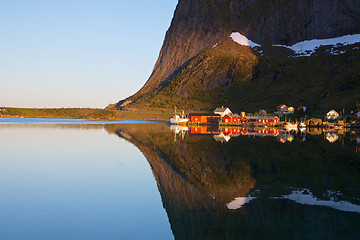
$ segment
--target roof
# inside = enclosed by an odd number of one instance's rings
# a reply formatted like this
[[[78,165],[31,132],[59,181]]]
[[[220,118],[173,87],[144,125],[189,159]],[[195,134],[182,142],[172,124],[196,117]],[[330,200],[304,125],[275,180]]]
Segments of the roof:
[[[277,107],[277,109],[282,108],[286,108],[288,107],[284,104],[280,105]]]
[[[217,108],[213,111],[216,112],[225,112],[227,110],[231,111],[230,112],[232,111],[228,108]]]
[[[242,117],[240,115],[236,113],[237,114],[233,114],[232,117]]]
[[[220,115],[212,113],[189,113],[189,116],[203,116],[216,117],[220,117]]]
[[[279,118],[276,116],[251,116],[253,117],[249,117],[249,119],[270,119]]]
[[[336,110],[332,110],[327,113],[328,114],[337,114],[338,116],[338,112],[334,111]]]

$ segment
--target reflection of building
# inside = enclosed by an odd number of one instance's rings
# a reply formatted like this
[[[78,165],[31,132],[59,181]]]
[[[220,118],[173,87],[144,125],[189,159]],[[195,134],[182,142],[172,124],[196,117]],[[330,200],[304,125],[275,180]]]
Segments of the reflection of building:
[[[258,137],[275,137],[279,135],[279,133],[278,129],[274,128],[262,128],[250,129],[239,127],[221,127],[220,129],[216,126],[193,126],[188,129],[188,133],[191,135],[217,135],[213,137],[217,141],[223,142],[227,142],[232,138],[242,135]]]
[[[220,135],[214,135],[213,138],[218,142],[227,142],[231,139],[231,135],[225,135],[222,133],[218,134]]]
[[[247,135],[261,137],[275,137],[279,135],[279,131],[278,130],[274,128],[275,129],[263,128],[258,128],[260,129],[255,129],[247,130],[249,131],[245,134],[242,135]]]
[[[241,132],[241,128],[239,127],[224,127],[226,128],[222,128],[221,131],[223,134],[228,135],[240,134]]]
[[[270,129],[272,128],[265,128],[251,129],[236,127],[225,127],[227,128],[223,128],[219,131],[222,132],[218,135],[213,137],[218,141],[224,142],[228,142],[231,138],[237,137],[241,135],[251,136],[258,137],[274,137],[278,136],[279,132],[276,128]]]
[[[288,142],[292,142],[294,140],[294,136],[291,134],[285,132],[285,133],[280,134],[277,136],[277,140],[282,143]]]
[[[191,135],[210,135],[219,134],[220,132],[218,127],[216,126],[194,126],[189,128],[188,133]]]
[[[331,143],[336,142],[339,138],[338,134],[334,132],[330,132],[326,133],[326,139]]]

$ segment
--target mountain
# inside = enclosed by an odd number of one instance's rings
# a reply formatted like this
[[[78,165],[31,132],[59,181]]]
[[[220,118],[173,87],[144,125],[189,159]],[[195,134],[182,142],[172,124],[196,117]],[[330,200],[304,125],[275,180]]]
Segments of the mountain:
[[[332,46],[320,48],[309,56],[294,57],[294,51],[283,46],[291,46],[302,41],[316,39],[325,39],[360,33],[360,2],[356,0],[300,0],[296,1],[278,0],[213,0],[209,1],[193,0],[179,0],[171,25],[166,34],[163,45],[151,76],[145,84],[136,94],[119,102],[115,107],[124,109],[153,108],[171,108],[175,106],[199,110],[208,110],[220,105],[228,105],[237,110],[257,110],[261,108],[273,108],[281,103],[306,105],[315,110],[320,110],[335,107],[341,108],[353,105],[360,96],[359,43],[337,46],[339,54],[330,54]],[[259,45],[258,49],[238,44],[229,37],[235,32]]]

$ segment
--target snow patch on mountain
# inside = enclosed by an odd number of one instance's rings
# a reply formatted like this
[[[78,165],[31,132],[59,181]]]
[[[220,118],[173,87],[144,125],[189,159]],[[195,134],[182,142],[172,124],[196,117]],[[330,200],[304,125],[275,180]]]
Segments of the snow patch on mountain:
[[[234,32],[229,36],[233,39],[232,40],[241,45],[248,46],[252,48],[254,47],[258,47],[262,46],[258,44],[253,42],[243,35],[238,32]]]
[[[335,38],[323,39],[316,39],[299,42],[291,46],[281,45],[274,45],[272,46],[276,46],[285,47],[291,49],[297,54],[303,56],[309,56],[317,49],[321,46],[325,46],[332,45],[341,46],[353,44],[360,42],[360,34],[356,34],[354,35],[348,35],[340,37]],[[340,54],[345,52],[341,51],[337,53],[335,52],[330,53],[332,54]]]
[[[360,34],[356,34],[352,35],[348,35],[340,37],[335,38],[323,39],[316,39],[299,42],[291,46],[283,45],[272,45],[275,47],[283,47],[288,48],[294,51],[297,56],[309,56],[317,50],[321,46],[332,46],[339,47],[352,44],[359,43],[360,41]],[[238,32],[233,32],[230,36],[232,40],[241,45],[248,46],[252,48],[257,47],[261,47],[261,45],[257,44]],[[340,51],[333,48],[333,49],[328,53],[334,55],[342,54],[346,51]],[[213,46],[214,48],[217,44]]]

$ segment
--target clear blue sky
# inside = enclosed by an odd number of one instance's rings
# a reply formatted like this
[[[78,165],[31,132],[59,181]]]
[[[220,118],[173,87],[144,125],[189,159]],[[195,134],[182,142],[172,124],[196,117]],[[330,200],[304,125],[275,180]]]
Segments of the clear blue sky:
[[[153,68],[163,42],[166,31],[170,24],[178,0],[158,0],[154,1],[142,0],[133,1],[111,0],[0,0],[0,106],[27,107],[94,107],[101,108],[131,95],[140,89],[149,77]]]

